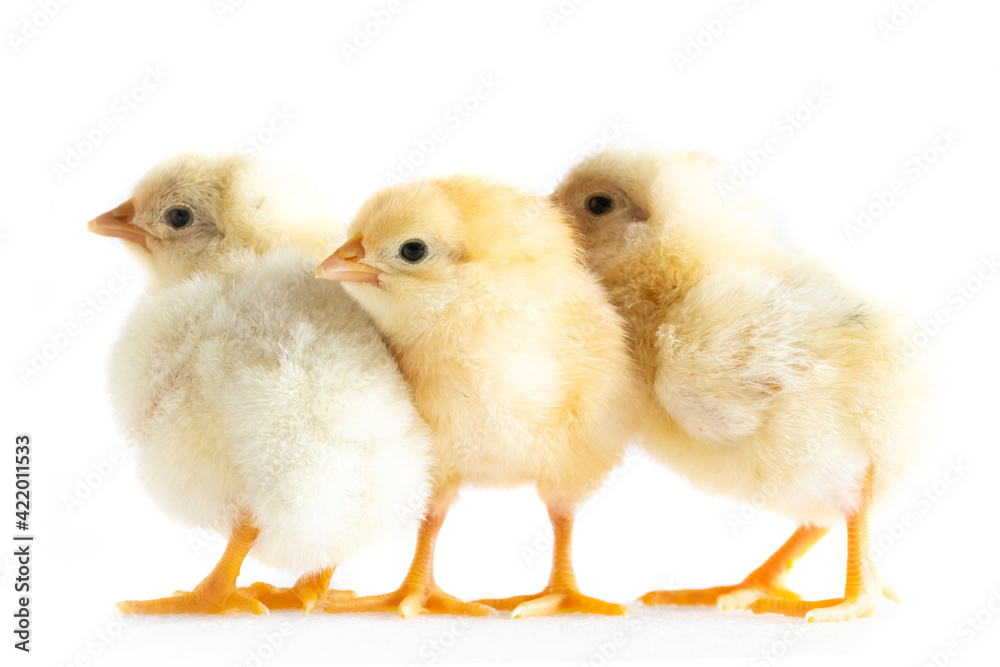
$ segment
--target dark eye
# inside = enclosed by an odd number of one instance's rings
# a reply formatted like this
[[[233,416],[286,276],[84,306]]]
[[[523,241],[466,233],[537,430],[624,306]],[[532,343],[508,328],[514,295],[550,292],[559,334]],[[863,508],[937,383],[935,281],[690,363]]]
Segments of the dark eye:
[[[614,206],[614,200],[606,195],[594,195],[589,198],[587,202],[587,207],[592,214],[599,216],[604,215],[613,210]]]
[[[411,263],[416,263],[423,259],[427,252],[427,247],[422,241],[416,240],[412,240],[402,244],[400,251],[400,256],[405,260]]]
[[[170,225],[176,229],[182,228],[188,225],[191,221],[191,212],[184,208],[179,207],[170,209],[167,213],[167,219]]]

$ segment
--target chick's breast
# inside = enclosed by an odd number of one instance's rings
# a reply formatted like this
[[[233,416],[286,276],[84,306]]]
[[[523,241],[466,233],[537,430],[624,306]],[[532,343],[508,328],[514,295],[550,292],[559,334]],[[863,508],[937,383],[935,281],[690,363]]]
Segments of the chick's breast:
[[[412,405],[409,392],[385,346],[360,309],[336,285],[312,278],[313,261],[300,252],[282,249],[259,258],[235,253],[220,273],[196,277],[147,296],[133,314],[112,356],[111,386],[120,419],[137,441],[140,477],[155,499],[180,520],[227,531],[241,511],[252,512],[260,532],[254,552],[266,563],[305,571],[341,562],[357,551],[411,526],[421,514],[428,490],[428,432]]]
[[[524,293],[516,282],[505,283],[492,275],[482,275],[480,298],[447,317],[450,321],[476,324],[441,327],[427,341],[427,353],[418,344],[402,354],[404,369],[409,365],[418,403],[434,429],[440,478],[493,486],[505,486],[536,482],[546,494],[576,499],[585,497],[620,459],[623,447],[634,432],[635,376],[625,340],[624,326],[595,280],[576,266],[548,282],[560,284],[557,289]],[[442,354],[441,350],[461,350],[461,354]]]

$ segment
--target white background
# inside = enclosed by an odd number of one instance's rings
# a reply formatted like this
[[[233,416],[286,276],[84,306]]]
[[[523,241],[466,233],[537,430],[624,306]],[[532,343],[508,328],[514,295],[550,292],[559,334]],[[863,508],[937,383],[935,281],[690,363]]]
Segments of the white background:
[[[1000,280],[975,282],[981,266],[1000,249],[996,200],[1000,4],[985,1],[895,2],[913,14],[895,14],[891,0],[716,2],[405,2],[358,54],[343,51],[389,2],[245,2],[227,12],[220,2],[71,2],[41,15],[45,2],[18,0],[4,4],[1,47],[4,214],[0,218],[3,331],[3,541],[13,533],[12,441],[18,432],[33,436],[33,653],[12,650],[12,548],[0,545],[3,664],[258,664],[345,662],[560,661],[598,665],[617,660],[705,657],[737,659],[737,664],[795,664],[794,656],[891,654],[891,664],[983,665],[1000,653],[1000,617],[987,609],[978,632],[964,619],[1000,601],[1000,543],[997,538],[997,333]],[[135,481],[122,438],[111,423],[103,376],[107,351],[146,282],[119,242],[86,234],[85,221],[123,201],[145,169],[182,150],[241,150],[253,136],[265,157],[300,171],[326,191],[346,218],[406,160],[421,161],[413,176],[463,169],[484,172],[547,191],[589,147],[634,143],[705,149],[735,167],[772,137],[779,146],[749,180],[773,202],[792,242],[832,261],[851,277],[900,303],[919,322],[942,310],[947,318],[917,357],[937,365],[938,430],[920,467],[879,519],[876,536],[886,548],[877,565],[906,598],[902,607],[885,602],[874,619],[841,625],[807,626],[798,620],[701,609],[638,608],[626,619],[572,617],[521,621],[314,615],[121,619],[112,604],[191,588],[211,569],[224,544],[218,536],[172,524],[157,511]],[[734,583],[746,575],[793,531],[791,523],[760,513],[735,528],[730,520],[746,506],[701,494],[643,456],[636,456],[580,515],[575,547],[578,578],[587,593],[627,603],[653,588]],[[467,490],[447,521],[439,543],[436,577],[447,591],[466,598],[534,592],[544,585],[549,565],[546,513],[530,489],[511,492]],[[845,536],[833,531],[796,569],[790,584],[807,596],[833,597],[843,591]],[[412,539],[341,567],[337,583],[363,593],[385,592],[398,584],[409,561]],[[906,190],[853,244],[844,228],[898,178]],[[943,127],[959,137],[914,181],[907,162],[930,147]],[[79,327],[36,375],[23,379],[20,369],[72,323]],[[298,573],[268,571],[250,560],[244,581],[292,582]],[[445,132],[429,156],[412,153],[439,128]],[[788,137],[786,113],[809,117]],[[813,89],[827,90],[829,99],[804,109]],[[907,511],[915,519],[895,537],[889,532]],[[954,289],[981,286],[971,300],[958,299]],[[127,276],[124,290],[110,294],[116,271]],[[453,105],[476,107],[457,123]],[[968,468],[961,477],[947,477],[951,463]],[[930,488],[934,503],[915,497]]]

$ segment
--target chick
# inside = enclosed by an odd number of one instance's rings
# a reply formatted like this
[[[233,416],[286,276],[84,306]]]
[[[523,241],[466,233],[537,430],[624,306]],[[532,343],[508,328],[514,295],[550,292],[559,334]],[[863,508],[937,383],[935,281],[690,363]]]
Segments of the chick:
[[[779,243],[755,204],[725,202],[716,192],[719,175],[711,159],[694,153],[662,153],[624,149],[608,151],[585,160],[570,173],[551,197],[571,215],[584,240],[589,266],[600,276],[614,303],[627,320],[632,351],[645,380],[645,445],[701,489],[759,504],[798,521],[801,527],[768,561],[739,584],[708,589],[652,592],[641,599],[646,604],[706,604],[806,616],[809,621],[839,621],[872,615],[884,591],[872,561],[869,536],[873,498],[891,484],[908,460],[915,441],[909,413],[912,371],[901,357],[902,341],[896,319],[868,295],[849,286],[830,268]],[[846,519],[848,530],[847,581],[844,598],[805,602],[782,586],[789,568],[837,522]]]
[[[183,523],[216,528],[230,536],[224,555],[212,573],[192,591],[160,599],[119,603],[123,613],[266,613],[268,608],[312,608],[325,594],[335,567],[365,548],[393,538],[409,526],[400,508],[419,510],[429,491],[429,430],[414,408],[405,382],[369,318],[339,287],[313,278],[319,223],[329,230],[330,217],[304,210],[304,200],[252,160],[230,156],[213,158],[187,154],[158,165],[136,188],[132,200],[90,222],[91,232],[126,239],[149,260],[153,286],[135,308],[110,358],[110,389],[118,422],[137,440],[138,477],[160,507]],[[290,590],[259,583],[236,589],[240,566],[250,550],[265,564],[306,572]]]
[[[490,607],[512,611],[513,617],[575,612],[622,614],[624,607],[581,595],[577,586],[570,557],[574,510],[618,462],[635,423],[638,380],[628,354],[623,325],[597,281],[583,267],[568,220],[544,199],[482,179],[460,176],[415,182],[386,189],[367,200],[350,227],[353,238],[316,269],[319,277],[340,281],[370,315],[387,340],[413,390],[416,406],[431,427],[435,460],[432,499],[410,570],[399,590],[382,596],[330,602],[327,611],[397,610],[405,618],[424,612],[486,614]],[[506,599],[465,603],[441,591],[433,579],[434,544],[448,509],[462,485],[505,487],[534,483],[548,510],[554,533],[553,565],[548,585],[541,593]]]

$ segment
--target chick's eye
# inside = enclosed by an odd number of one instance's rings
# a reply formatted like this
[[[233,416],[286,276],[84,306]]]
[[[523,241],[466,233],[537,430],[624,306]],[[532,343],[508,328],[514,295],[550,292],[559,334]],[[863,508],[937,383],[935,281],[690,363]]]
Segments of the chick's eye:
[[[416,240],[412,240],[402,244],[400,251],[400,256],[409,263],[417,263],[425,257],[427,252],[427,247],[422,241]]]
[[[191,212],[187,209],[178,207],[170,209],[167,213],[167,219],[170,225],[176,229],[179,229],[187,226],[191,221]]]
[[[593,214],[598,216],[605,215],[614,209],[614,200],[606,195],[594,195],[589,198],[586,204],[589,211]]]

